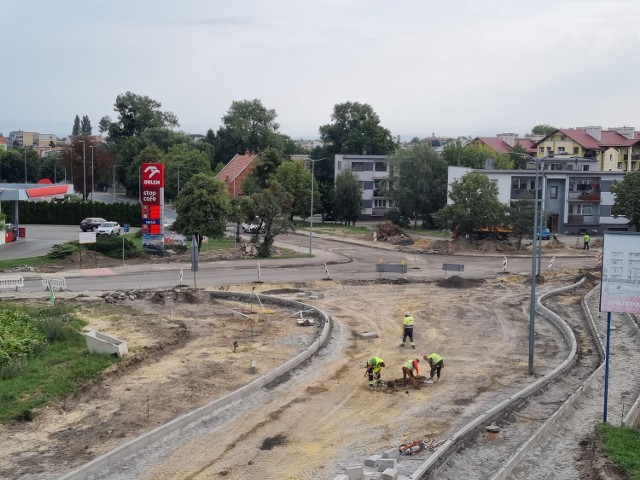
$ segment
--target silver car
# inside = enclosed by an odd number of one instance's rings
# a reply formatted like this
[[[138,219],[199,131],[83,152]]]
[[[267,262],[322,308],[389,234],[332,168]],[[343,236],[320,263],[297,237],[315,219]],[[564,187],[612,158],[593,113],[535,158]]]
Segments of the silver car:
[[[95,231],[97,236],[104,235],[116,236],[120,235],[121,227],[118,222],[114,222],[108,221],[110,222],[105,222],[100,225]]]

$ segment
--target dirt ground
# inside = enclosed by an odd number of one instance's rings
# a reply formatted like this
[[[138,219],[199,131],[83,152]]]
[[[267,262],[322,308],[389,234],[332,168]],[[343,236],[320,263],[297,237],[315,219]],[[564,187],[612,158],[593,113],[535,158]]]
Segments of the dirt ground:
[[[529,286],[522,277],[504,276],[497,279],[471,282],[454,276],[437,283],[403,284],[368,282],[349,284],[322,282],[311,285],[259,285],[257,292],[295,299],[295,292],[312,289],[325,297],[311,302],[332,315],[336,325],[328,346],[291,377],[262,393],[258,405],[239,406],[237,415],[232,413],[219,424],[212,423],[167,449],[118,475],[109,472],[104,478],[192,479],[222,478],[327,479],[352,463],[361,464],[366,457],[415,439],[441,440],[495,401],[495,397],[526,384]],[[125,292],[111,305],[102,298],[65,293],[66,301],[80,303],[78,314],[88,322],[87,330],[95,328],[128,341],[130,355],[76,395],[38,413],[34,422],[1,426],[0,478],[52,479],[169,420],[209,402],[256,378],[248,370],[252,359],[258,360],[258,374],[267,372],[305,348],[313,339],[313,327],[300,327],[288,309],[212,299],[206,291],[194,294],[172,292]],[[363,375],[366,359],[373,355],[384,358],[383,380],[401,382],[401,363],[434,352],[443,355],[446,364],[441,383],[414,388],[385,386],[371,392]],[[535,343],[540,369],[552,368],[567,351],[541,324]],[[410,310],[416,320],[416,350],[401,348],[402,311]],[[573,282],[576,272],[549,274],[540,291]],[[362,340],[357,333],[375,331],[377,339]],[[236,286],[229,289],[249,291],[252,286]],[[232,311],[248,313],[249,319]]]

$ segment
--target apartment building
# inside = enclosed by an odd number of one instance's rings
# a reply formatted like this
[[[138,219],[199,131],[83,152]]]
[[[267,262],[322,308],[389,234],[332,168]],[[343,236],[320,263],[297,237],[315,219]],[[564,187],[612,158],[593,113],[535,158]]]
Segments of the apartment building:
[[[387,155],[363,155],[335,154],[334,164],[335,178],[346,169],[352,170],[361,186],[363,193],[363,207],[361,212],[363,217],[382,217],[387,212],[394,209],[389,198],[385,194],[388,189],[389,183],[389,163]]]
[[[613,231],[626,231],[630,229],[627,219],[623,217],[614,218],[610,212],[615,200],[611,190],[613,182],[623,180],[624,172],[603,172],[596,169],[597,160],[593,158],[565,159],[565,161],[553,159],[545,163],[539,174],[539,205],[544,213],[543,227],[547,227],[553,232],[568,234],[579,234],[587,232],[597,234]],[[462,167],[448,167],[448,184],[458,181],[467,173],[474,172],[485,174],[498,187],[498,198],[504,205],[509,205],[520,200],[528,194],[535,197],[535,182],[536,172],[534,168],[525,170],[479,170]]]
[[[12,131],[9,133],[8,142],[9,146],[30,147],[39,147],[39,132],[28,132],[20,130],[17,131]]]

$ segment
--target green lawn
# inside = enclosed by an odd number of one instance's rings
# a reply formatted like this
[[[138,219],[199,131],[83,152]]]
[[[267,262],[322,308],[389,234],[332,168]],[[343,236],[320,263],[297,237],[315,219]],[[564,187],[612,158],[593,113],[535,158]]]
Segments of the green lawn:
[[[12,259],[0,260],[0,270],[9,269],[18,267],[23,266],[28,266],[37,267],[42,265],[53,264],[59,262],[59,259],[55,259],[45,255],[46,256],[41,256],[25,258]]]
[[[117,357],[105,355],[90,355],[87,350],[84,338],[80,331],[84,324],[73,316],[70,309],[59,305],[35,308],[19,305],[6,304],[0,307],[0,316],[5,333],[0,344],[0,424],[16,420],[29,420],[33,418],[33,410],[47,405],[76,390],[82,382],[99,376],[104,369],[118,361]],[[17,322],[26,315],[30,322],[38,326],[47,341],[39,344],[27,354],[17,354],[14,345],[35,340],[32,332],[12,327],[12,322]]]
[[[640,480],[640,430],[628,427],[616,427],[609,424],[601,424],[597,426],[597,432],[601,436],[604,450],[611,460],[615,463],[633,480]]]

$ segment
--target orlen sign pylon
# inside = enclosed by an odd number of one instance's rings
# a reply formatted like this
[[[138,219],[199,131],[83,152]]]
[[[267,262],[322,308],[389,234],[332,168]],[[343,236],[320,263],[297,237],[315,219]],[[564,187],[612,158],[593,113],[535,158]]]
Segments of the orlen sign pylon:
[[[164,197],[164,164],[158,163],[144,163],[141,167],[141,192],[142,214],[142,237],[143,249],[160,253],[164,250],[163,231]]]

